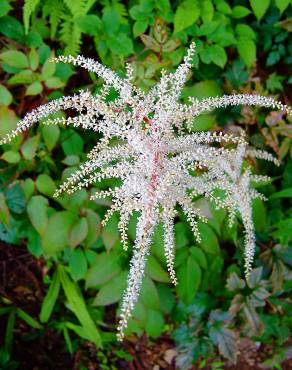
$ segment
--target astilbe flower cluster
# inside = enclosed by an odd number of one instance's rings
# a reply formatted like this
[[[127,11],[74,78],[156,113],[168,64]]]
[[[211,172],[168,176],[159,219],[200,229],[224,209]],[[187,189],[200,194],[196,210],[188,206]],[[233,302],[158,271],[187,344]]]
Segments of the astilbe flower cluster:
[[[103,224],[118,210],[120,217],[118,226],[124,248],[128,249],[127,225],[132,214],[138,210],[139,215],[127,287],[123,297],[117,338],[123,339],[125,329],[139,295],[147,258],[150,251],[152,235],[157,224],[162,222],[164,229],[164,247],[167,266],[172,282],[177,283],[174,268],[175,245],[174,230],[174,219],[177,213],[177,207],[181,207],[187,218],[197,240],[201,240],[197,220],[206,221],[200,210],[194,206],[193,197],[202,196],[213,201],[218,207],[228,209],[231,222],[239,213],[245,230],[245,270],[247,278],[251,269],[255,246],[255,237],[252,216],[252,200],[257,197],[264,198],[252,186],[253,182],[266,180],[265,176],[253,175],[249,167],[243,169],[243,163],[247,157],[266,159],[277,163],[273,156],[266,152],[250,148],[243,135],[239,136],[214,132],[200,132],[192,133],[191,128],[195,122],[195,117],[212,109],[242,104],[279,109],[290,115],[291,109],[269,97],[247,94],[231,95],[200,100],[189,98],[189,104],[181,104],[180,96],[188,75],[196,45],[191,44],[186,56],[174,73],[163,72],[160,81],[146,93],[132,84],[133,72],[130,65],[127,66],[126,78],[122,78],[112,71],[94,60],[82,57],[62,56],[54,60],[58,62],[72,63],[95,73],[105,81],[99,94],[94,96],[88,91],[83,91],[70,97],[63,97],[41,106],[25,116],[17,125],[16,129],[1,140],[1,144],[6,143],[38,121],[60,110],[73,109],[79,113],[75,117],[48,119],[47,124],[62,124],[94,130],[102,137],[88,155],[88,160],[56,190],[55,197],[64,192],[71,193],[107,178],[121,178],[121,186],[96,192],[91,198],[112,197],[112,204],[105,217]],[[119,96],[112,101],[108,101],[107,96],[113,87]],[[217,194],[221,188],[221,196]]]

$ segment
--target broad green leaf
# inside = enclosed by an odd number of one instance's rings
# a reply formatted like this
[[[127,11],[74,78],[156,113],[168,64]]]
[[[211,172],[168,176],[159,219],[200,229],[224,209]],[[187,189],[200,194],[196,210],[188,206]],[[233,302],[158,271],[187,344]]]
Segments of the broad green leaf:
[[[214,255],[218,255],[220,253],[220,249],[218,239],[215,233],[210,226],[204,223],[200,222],[199,221],[198,226],[201,238],[200,246],[201,246],[206,253]]]
[[[97,239],[101,232],[101,221],[99,215],[91,209],[87,209],[86,212],[86,217],[88,226],[88,230],[87,235],[84,241],[84,243],[86,247],[90,247]]]
[[[280,11],[280,13],[284,13],[283,12],[288,6],[290,2],[291,4],[291,0],[275,0],[276,5]]]
[[[116,214],[115,213],[103,228],[102,231],[102,239],[105,246],[107,250],[113,249],[112,248],[119,239],[120,237],[118,229],[118,218]]]
[[[46,230],[42,239],[42,243],[44,254],[48,257],[54,256],[57,253],[63,250],[68,244],[68,234],[70,229],[75,219],[75,215],[68,211],[61,211],[56,213],[50,217]]]
[[[247,39],[256,40],[257,35],[256,34],[254,30],[249,26],[246,24],[239,24],[235,26],[236,35],[237,33],[239,37],[243,39]]]
[[[120,15],[116,8],[111,6],[106,6],[108,7],[104,8],[102,19],[103,23],[103,27],[105,31],[108,35],[114,35],[119,30],[120,24]]]
[[[48,126],[50,125],[44,125],[42,128],[42,134],[44,141],[46,145],[50,152],[53,149],[58,141],[60,134],[60,129],[58,126],[54,125]]]
[[[36,151],[38,147],[40,139],[40,138],[39,134],[28,139],[22,144],[21,149],[22,154],[24,158],[28,160],[32,160],[35,157]]]
[[[17,41],[18,42],[23,44],[24,42],[24,28],[22,24],[15,18],[11,16],[5,16],[1,18],[0,19],[0,27],[1,33],[5,35],[7,37]]]
[[[214,97],[219,95],[221,94],[221,90],[219,86],[215,81],[209,80],[204,80],[206,81],[199,82],[190,87],[186,87],[183,89],[182,96],[183,98],[187,98],[189,96],[195,97],[199,99],[210,97]]]
[[[254,13],[259,21],[260,20],[264,15],[269,7],[270,3],[270,0],[250,0],[250,4]]]
[[[42,68],[41,74],[43,79],[46,80],[54,75],[54,74],[56,70],[56,65],[55,63],[50,61],[50,59],[47,59],[44,64]]]
[[[25,54],[19,51],[15,50],[9,50],[0,54],[0,59],[5,63],[12,67],[18,68],[21,69],[27,68],[29,65],[28,60]]]
[[[190,252],[195,261],[199,264],[199,266],[206,269],[207,267],[207,260],[205,255],[203,251],[198,247],[194,246],[189,249]]]
[[[136,37],[140,35],[144,32],[145,32],[148,26],[148,20],[139,20],[134,23],[133,30],[134,37]]]
[[[29,219],[33,226],[37,231],[39,234],[43,236],[47,227],[48,221],[47,211],[48,207],[49,204],[47,199],[42,196],[36,195],[38,196],[32,196],[28,203],[27,207],[27,211]]]
[[[76,247],[83,242],[87,235],[88,231],[88,225],[87,220],[85,217],[81,217],[73,224],[69,232],[69,243],[72,248]]]
[[[19,308],[17,308],[16,312],[18,316],[30,326],[33,328],[37,329],[41,329],[42,327],[38,322],[27,313],[21,309]]]
[[[170,282],[170,280],[168,274],[162,267],[158,261],[151,255],[150,255],[147,262],[145,272],[149,277],[156,281],[161,282]]]
[[[121,272],[101,287],[101,288],[96,296],[94,301],[93,304],[99,306],[104,306],[112,304],[118,302],[122,297],[123,293],[126,288],[127,282],[127,278],[128,272],[126,271],[121,271]]]
[[[37,177],[36,184],[37,190],[41,193],[48,196],[52,196],[54,193],[56,189],[56,186],[53,180],[49,175],[45,174],[42,174]]]
[[[249,39],[246,39],[242,37],[238,39],[237,43],[237,47],[239,54],[244,61],[248,68],[249,67],[250,67],[255,63],[256,59],[256,46],[255,42]]]
[[[174,19],[174,33],[177,33],[192,25],[196,22],[200,15],[200,9],[198,1],[194,0],[184,0],[178,7],[175,14]]]
[[[211,45],[210,48],[210,54],[212,62],[222,68],[224,67],[227,61],[227,55],[223,47],[222,47],[218,45]]]
[[[83,298],[77,285],[73,283],[67,274],[63,266],[59,265],[58,267],[58,271],[60,278],[62,287],[64,291],[69,304],[70,308],[74,313],[80,322],[85,331],[88,338],[98,347],[102,347],[101,337],[97,329],[96,325],[90,316]]]
[[[77,23],[82,32],[92,36],[99,36],[99,35],[101,28],[101,22],[100,18],[97,15],[91,14],[87,15],[85,15],[78,18],[76,23]]]
[[[176,290],[180,299],[187,304],[190,304],[192,300],[195,296],[200,284],[201,280],[201,270],[198,264],[192,256],[189,256],[185,264],[184,264],[179,267],[177,275],[178,279],[178,285],[176,286]]]
[[[69,266],[70,274],[74,281],[77,281],[84,278],[87,272],[87,262],[86,257],[84,253],[81,248],[78,248],[73,251],[72,252],[69,259]]]
[[[83,154],[83,148],[84,144],[82,139],[80,135],[74,131],[70,129],[66,130],[67,131],[62,132],[61,137],[62,144],[61,145],[65,155],[78,155]]]
[[[43,324],[44,323],[48,322],[50,318],[57,300],[59,294],[60,288],[60,278],[57,269],[54,273],[53,277],[48,290],[44,299],[42,303],[40,315],[40,320]]]
[[[232,17],[237,18],[241,18],[245,17],[251,13],[251,11],[247,8],[243,6],[239,5],[237,6],[235,6],[232,10]]]
[[[4,152],[0,159],[2,159],[9,163],[14,164],[19,162],[21,158],[19,153],[15,151],[10,150],[5,152]]]
[[[86,278],[86,288],[93,288],[99,285],[101,285],[109,281],[121,271],[121,268],[119,264],[118,257],[116,254],[103,252],[104,253],[99,254],[96,259],[93,265],[88,271]]]
[[[19,182],[10,184],[5,192],[6,200],[8,206],[11,211],[15,213],[20,214],[24,211],[25,207],[25,200],[23,190]]]
[[[11,93],[9,91],[5,86],[0,84],[0,105],[2,104],[6,106],[9,106],[12,102],[13,98]]]
[[[255,198],[252,203],[252,207],[253,219],[256,232],[263,232],[266,230],[267,224],[267,214],[265,205],[263,200],[259,198]]]
[[[38,67],[39,65],[39,56],[36,50],[34,49],[32,49],[29,53],[29,57],[28,55],[30,67],[34,72]]]
[[[214,12],[214,8],[213,4],[211,0],[205,0],[200,2],[201,10],[200,15],[201,13],[201,18],[202,18],[204,23],[207,22],[211,21],[213,18]]]
[[[211,115],[206,114],[202,115],[195,117],[193,121],[193,125],[191,128],[192,131],[200,132],[203,131],[208,131],[213,128],[216,124],[215,118]]]
[[[42,83],[38,81],[34,81],[33,83],[28,86],[25,93],[27,96],[32,95],[32,96],[37,95],[41,93],[43,89]]]
[[[2,17],[6,15],[12,8],[7,0],[2,0],[0,3],[0,17]]]
[[[148,276],[144,276],[143,279],[140,296],[140,301],[145,307],[150,309],[159,310],[160,306],[159,297],[156,285],[155,284],[152,279],[151,280]]]
[[[7,226],[9,226],[10,218],[10,212],[8,207],[6,203],[5,196],[1,191],[0,193],[0,223],[2,223],[6,225]]]
[[[29,178],[28,178],[23,181],[22,186],[26,200],[29,200],[33,194],[34,193],[34,189],[35,185],[33,180]]]
[[[129,37],[124,33],[119,33],[119,34],[115,36],[110,38],[108,43],[109,47],[113,53],[126,57],[127,56],[134,53],[133,42],[131,38]]]
[[[159,296],[160,304],[160,309],[163,313],[168,314],[169,314],[175,305],[176,301],[174,293],[172,289],[173,288],[168,285],[164,284],[157,284],[157,288]]]
[[[162,313],[156,310],[150,309],[148,310],[147,311],[147,318],[145,328],[147,334],[151,337],[155,338],[159,337],[162,333],[164,329],[164,319]]]
[[[8,79],[7,83],[11,85],[22,84],[29,84],[33,82],[33,72],[30,70],[23,70],[18,73],[17,73]]]
[[[50,89],[58,89],[65,86],[65,83],[59,78],[54,76],[46,79],[45,82],[46,86]]]

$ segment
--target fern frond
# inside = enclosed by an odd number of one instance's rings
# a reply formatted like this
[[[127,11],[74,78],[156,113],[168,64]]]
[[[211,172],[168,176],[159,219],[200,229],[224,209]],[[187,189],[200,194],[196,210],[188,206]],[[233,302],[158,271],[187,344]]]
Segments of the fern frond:
[[[23,20],[25,29],[25,33],[27,34],[29,29],[30,17],[31,15],[35,10],[40,0],[25,0],[24,6],[23,9]]]

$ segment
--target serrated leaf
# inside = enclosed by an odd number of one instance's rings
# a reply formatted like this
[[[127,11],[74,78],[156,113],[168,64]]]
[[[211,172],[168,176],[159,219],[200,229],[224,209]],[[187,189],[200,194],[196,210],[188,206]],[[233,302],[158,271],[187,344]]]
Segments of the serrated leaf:
[[[216,327],[212,326],[209,331],[209,335],[214,344],[218,346],[220,354],[222,355],[233,362],[236,362],[237,347],[236,342],[236,338],[237,340],[235,333],[231,330],[223,326],[219,327]]]
[[[95,298],[93,304],[99,306],[104,306],[112,304],[118,302],[122,297],[123,293],[126,288],[127,282],[127,278],[128,272],[126,271],[121,271],[120,273],[113,278],[108,282],[102,286]]]
[[[245,283],[244,280],[240,279],[236,273],[234,272],[232,272],[228,278],[227,281],[226,287],[230,290],[232,291],[239,290],[243,289],[245,287]]]
[[[222,68],[224,67],[227,61],[227,55],[223,47],[222,47],[218,45],[211,45],[210,48],[210,54],[212,62]]]
[[[95,212],[90,209],[86,209],[86,217],[88,225],[88,230],[86,238],[84,242],[85,246],[88,247],[92,245],[97,239],[101,232],[101,221],[99,215]]]
[[[239,38],[237,42],[237,47],[239,54],[244,61],[248,68],[249,67],[250,67],[255,63],[256,59],[256,46],[253,40],[243,38]]]
[[[50,152],[53,149],[58,141],[60,134],[60,128],[57,126],[53,125],[49,126],[50,125],[46,125],[42,127],[42,134],[44,141],[46,145]]]

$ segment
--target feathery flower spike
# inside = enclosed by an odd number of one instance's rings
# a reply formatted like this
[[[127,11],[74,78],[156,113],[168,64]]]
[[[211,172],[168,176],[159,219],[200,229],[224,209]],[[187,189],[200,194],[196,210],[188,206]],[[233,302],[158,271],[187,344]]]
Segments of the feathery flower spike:
[[[255,245],[255,236],[252,215],[252,198],[264,197],[252,188],[252,182],[267,180],[265,176],[252,175],[249,168],[243,170],[243,160],[248,157],[261,158],[278,164],[277,160],[269,153],[248,147],[244,136],[236,136],[214,132],[204,132],[190,133],[189,129],[195,117],[207,111],[237,105],[249,105],[277,109],[281,110],[288,115],[292,115],[291,108],[269,97],[249,94],[237,94],[200,100],[189,98],[189,104],[181,104],[180,96],[192,64],[192,59],[196,45],[192,43],[183,62],[174,73],[162,72],[161,81],[147,93],[132,84],[133,72],[130,64],[126,68],[126,78],[121,78],[114,72],[96,61],[82,57],[63,56],[53,59],[57,62],[72,63],[95,73],[104,80],[104,86],[99,95],[93,96],[89,91],[83,91],[71,97],[64,97],[45,104],[27,114],[17,125],[16,129],[0,140],[0,144],[5,144],[38,121],[60,110],[75,109],[78,116],[65,119],[48,119],[47,124],[56,124],[61,123],[92,130],[101,134],[102,138],[88,155],[88,160],[62,184],[55,194],[57,196],[63,192],[71,193],[107,178],[117,177],[121,179],[121,187],[96,192],[91,198],[112,197],[112,205],[105,216],[104,224],[116,210],[120,213],[119,228],[124,249],[128,247],[127,229],[130,216],[136,211],[140,212],[127,286],[123,298],[117,338],[123,340],[125,329],[139,295],[146,263],[150,251],[152,235],[157,224],[162,223],[164,228],[165,250],[166,261],[171,280],[175,285],[177,281],[174,269],[175,247],[174,233],[173,229],[177,206],[181,207],[187,218],[197,240],[201,240],[196,222],[206,220],[194,206],[192,200],[192,196],[203,196],[215,202],[217,206],[228,210],[231,222],[238,213],[241,217],[245,232],[245,270],[247,278],[252,267]],[[110,87],[118,92],[118,97],[113,101],[105,101]],[[223,189],[225,196],[220,198],[215,194],[218,189]],[[113,139],[119,139],[119,144],[113,145]],[[225,143],[232,144],[232,148],[223,147]]]

